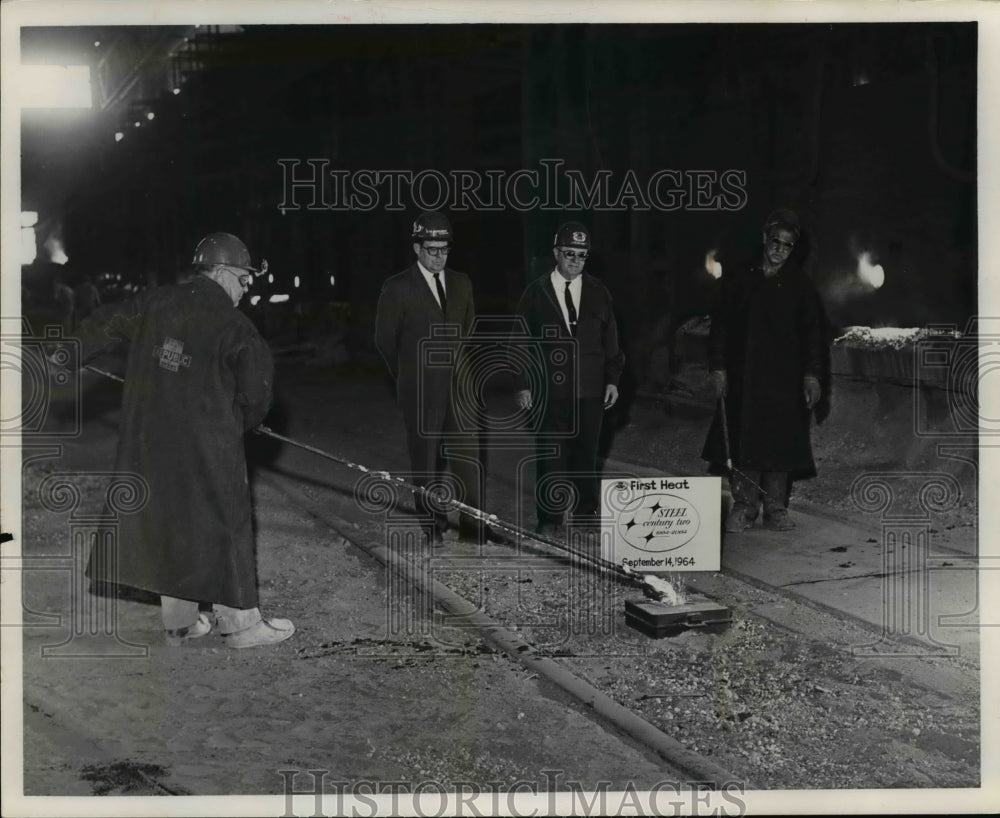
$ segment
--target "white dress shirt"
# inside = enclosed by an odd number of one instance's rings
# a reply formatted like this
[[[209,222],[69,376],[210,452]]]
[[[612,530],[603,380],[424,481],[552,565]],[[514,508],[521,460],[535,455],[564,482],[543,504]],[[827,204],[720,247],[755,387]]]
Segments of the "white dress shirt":
[[[443,308],[443,306],[440,302],[434,277],[435,273],[429,271],[417,260],[418,267],[422,273],[436,302]],[[445,283],[445,275],[443,269],[438,275],[441,284],[441,288],[447,299],[447,291]]]
[[[566,303],[565,294],[566,284],[569,283],[571,296],[577,313],[578,321],[581,313],[582,274],[571,281],[565,278],[555,268],[550,276],[566,326],[572,332],[569,321],[569,315]]]

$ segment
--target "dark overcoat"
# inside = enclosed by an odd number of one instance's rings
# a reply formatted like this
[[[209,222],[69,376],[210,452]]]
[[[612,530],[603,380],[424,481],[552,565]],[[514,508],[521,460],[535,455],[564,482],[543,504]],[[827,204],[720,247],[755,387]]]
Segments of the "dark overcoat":
[[[734,466],[745,470],[787,472],[800,477],[815,475],[810,438],[811,413],[804,401],[803,378],[808,375],[825,380],[824,367],[826,336],[823,307],[814,284],[800,266],[791,260],[769,279],[758,264],[746,264],[724,274],[712,318],[709,345],[709,369],[726,371],[728,382],[726,404],[730,450]],[[721,415],[718,406],[701,456],[718,467],[726,461]]]
[[[236,310],[223,287],[202,275],[183,283],[145,291],[133,300],[103,306],[82,323],[78,331],[84,362],[114,343],[129,344],[116,469],[138,475],[148,485],[148,502],[138,513],[122,515],[118,535],[117,575],[107,575],[109,563],[92,555],[87,575],[173,597],[217,603],[244,610],[258,605],[251,507],[243,435],[263,420],[272,401],[273,360],[267,345],[248,318]]]
[[[526,321],[530,334],[538,343],[537,363],[546,382],[544,388],[548,398],[603,398],[606,385],[618,385],[624,367],[625,357],[620,347],[611,294],[596,277],[583,273],[576,336],[571,335],[567,327],[552,284],[550,274],[546,273],[527,285],[516,310]],[[516,366],[516,389],[530,389],[531,374],[522,366]],[[566,349],[568,354],[555,354],[557,349]],[[552,343],[547,343],[546,336],[553,338]]]
[[[454,371],[463,341],[468,338],[475,315],[475,310],[471,280],[464,274],[445,267],[444,274],[447,313],[443,312],[418,266],[415,264],[385,281],[377,304],[375,342],[396,384],[397,397],[408,430],[421,429],[439,433],[443,430],[451,396]],[[442,328],[444,324],[457,325],[458,335]]]

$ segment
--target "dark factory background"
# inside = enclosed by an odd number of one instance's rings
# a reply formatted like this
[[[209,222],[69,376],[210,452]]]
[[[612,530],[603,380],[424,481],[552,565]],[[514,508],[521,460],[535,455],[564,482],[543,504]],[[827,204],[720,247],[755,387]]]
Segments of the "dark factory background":
[[[540,272],[558,223],[576,217],[591,226],[595,243],[589,269],[603,278],[614,296],[635,382],[650,380],[654,350],[681,321],[706,312],[718,263],[723,270],[756,240],[765,214],[779,204],[799,209],[810,236],[810,264],[834,327],[963,325],[977,310],[976,100],[977,30],[976,23],[798,25],[579,25],[72,27],[22,29],[22,63],[87,64],[91,69],[94,108],[80,111],[22,111],[22,210],[36,212],[37,259],[22,269],[25,311],[50,299],[55,276],[72,285],[91,275],[108,298],[178,279],[201,235],[222,229],[243,237],[255,259],[268,258],[272,280],[260,278],[242,306],[278,345],[298,343],[335,330],[343,340],[345,361],[378,363],[370,336],[381,281],[413,260],[407,232],[417,207],[404,194],[402,210],[389,210],[381,199],[372,210],[307,209],[309,191],[293,190],[300,207],[286,208],[288,159],[299,179],[310,173],[309,159],[326,161],[328,170],[493,171],[543,170],[540,161],[555,158],[587,179],[609,170],[613,192],[631,170],[641,183],[661,170],[743,173],[736,209],[659,208],[449,210],[457,233],[450,265],[472,276],[480,314],[509,313],[528,278]]]

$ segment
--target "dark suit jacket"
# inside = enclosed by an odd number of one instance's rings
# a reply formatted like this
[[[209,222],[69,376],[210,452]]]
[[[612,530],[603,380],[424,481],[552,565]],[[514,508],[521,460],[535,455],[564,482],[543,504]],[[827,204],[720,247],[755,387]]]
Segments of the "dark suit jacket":
[[[566,326],[551,280],[549,271],[528,285],[520,300],[517,311],[526,321],[531,334],[536,340],[547,391],[550,398],[603,398],[606,384],[617,385],[624,367],[625,357],[619,345],[611,295],[599,280],[583,273],[576,337],[572,336]],[[516,367],[517,389],[532,389],[531,374],[522,367]],[[558,350],[564,350],[570,354],[563,354]]]
[[[446,268],[444,272],[447,306],[447,315],[443,313],[417,265],[412,266],[386,280],[379,298],[376,317],[375,343],[396,383],[398,399],[408,428],[441,431],[450,399],[454,366],[460,352],[460,345],[469,334],[475,315],[471,281],[465,274]],[[443,324],[457,325],[446,331]]]

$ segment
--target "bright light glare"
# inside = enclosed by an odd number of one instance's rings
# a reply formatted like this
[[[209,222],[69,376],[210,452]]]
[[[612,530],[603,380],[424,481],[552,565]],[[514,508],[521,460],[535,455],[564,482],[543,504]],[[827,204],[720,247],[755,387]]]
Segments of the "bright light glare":
[[[152,121],[155,117],[155,113],[153,111],[149,111],[146,115],[147,120],[148,120]]]
[[[36,247],[36,239],[34,227],[29,226],[25,226],[21,228],[21,256],[20,263],[23,265],[31,264],[35,259],[37,254]]]
[[[863,281],[875,289],[879,289],[884,284],[885,278],[884,269],[880,264],[871,265],[871,255],[867,252],[863,252],[858,260],[857,274]]]
[[[299,276],[294,276],[293,286],[297,289],[300,285],[300,280]]]
[[[91,85],[90,67],[86,65],[75,65],[69,66],[22,64],[20,68],[19,86],[21,108],[93,108]]]
[[[262,296],[258,295],[253,295],[250,299],[250,303],[252,306],[256,306],[260,301]]]
[[[268,283],[274,283],[274,278],[273,274],[269,274],[268,277]]]
[[[290,297],[288,294],[274,294],[269,297],[269,303],[281,303],[289,301]]]
[[[120,131],[119,131],[115,133],[115,141],[117,142],[121,141],[124,137],[124,133]]]
[[[333,286],[335,285],[335,276],[331,275],[329,281],[330,279],[330,285]]]
[[[52,262],[58,265],[63,265],[67,263],[69,259],[65,251],[61,240],[54,236],[50,236],[44,243],[45,250],[47,251]]]
[[[38,221],[38,214],[34,211],[22,211],[21,214],[20,227],[34,227]]]
[[[706,254],[705,263],[705,268],[708,273],[718,280],[722,275],[722,266],[720,262],[716,260],[716,250],[712,249]]]

